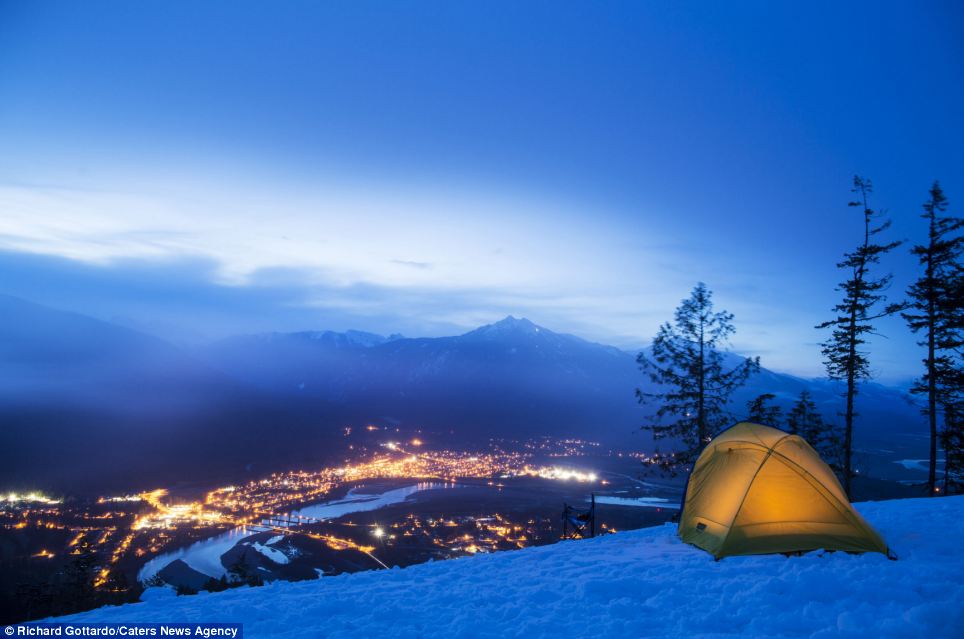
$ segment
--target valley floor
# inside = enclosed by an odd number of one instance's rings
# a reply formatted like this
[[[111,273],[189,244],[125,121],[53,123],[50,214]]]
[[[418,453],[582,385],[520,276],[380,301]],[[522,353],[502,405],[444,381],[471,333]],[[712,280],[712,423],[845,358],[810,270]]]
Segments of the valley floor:
[[[800,557],[766,556],[729,558],[716,562],[707,554],[679,541],[671,524],[593,539],[414,566],[409,568],[367,572],[296,583],[276,582],[268,586],[183,597],[161,597],[142,603],[96,610],[55,620],[67,622],[242,622],[246,638],[277,637],[574,637],[964,637],[964,552],[960,547],[964,524],[964,496],[857,504],[860,511],[881,532],[900,559],[893,562],[878,554],[813,553]]]

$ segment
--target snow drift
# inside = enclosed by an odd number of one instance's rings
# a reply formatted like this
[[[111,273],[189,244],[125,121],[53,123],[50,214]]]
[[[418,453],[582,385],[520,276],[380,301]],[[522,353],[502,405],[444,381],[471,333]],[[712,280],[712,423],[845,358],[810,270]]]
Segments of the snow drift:
[[[325,637],[394,636],[471,637],[475,636],[634,637],[964,637],[964,554],[960,549],[960,535],[964,528],[964,496],[857,504],[858,509],[882,534],[901,559],[891,562],[882,555],[815,552],[795,557],[773,556],[731,557],[717,562],[707,553],[679,541],[673,525],[624,532],[594,539],[394,569],[185,597],[152,598],[144,603],[95,610],[61,619],[89,622],[242,622],[246,637]]]

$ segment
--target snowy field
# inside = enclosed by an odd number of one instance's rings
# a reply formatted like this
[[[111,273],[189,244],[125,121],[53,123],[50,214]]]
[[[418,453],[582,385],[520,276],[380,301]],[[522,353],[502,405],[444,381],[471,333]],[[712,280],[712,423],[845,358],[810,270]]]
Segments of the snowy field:
[[[857,504],[860,511],[882,534],[901,559],[893,562],[878,554],[813,553],[800,557],[766,556],[728,558],[716,563],[708,554],[680,542],[670,525],[555,545],[393,569],[185,597],[160,597],[143,603],[97,610],[57,620],[102,622],[243,622],[245,638],[280,637],[293,639],[324,637],[853,637],[964,638],[964,553],[959,546],[964,527],[964,496]]]

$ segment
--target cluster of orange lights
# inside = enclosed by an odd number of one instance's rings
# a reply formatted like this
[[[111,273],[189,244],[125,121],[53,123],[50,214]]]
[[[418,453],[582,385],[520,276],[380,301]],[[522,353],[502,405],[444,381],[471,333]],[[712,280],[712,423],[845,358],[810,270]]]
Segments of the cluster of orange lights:
[[[74,534],[64,551],[75,555],[110,547],[108,558],[95,575],[94,586],[103,587],[108,583],[113,566],[132,553],[138,558],[160,552],[175,539],[172,531],[193,528],[200,534],[209,529],[248,525],[274,527],[286,534],[303,534],[322,541],[335,550],[354,550],[374,557],[375,546],[296,528],[275,525],[270,522],[299,505],[317,502],[337,486],[375,479],[435,479],[452,482],[467,478],[490,479],[490,484],[509,477],[531,476],[554,480],[592,482],[597,481],[596,474],[557,467],[533,467],[528,464],[531,454],[498,450],[486,453],[423,450],[423,441],[415,436],[406,442],[384,442],[382,452],[372,455],[369,459],[314,471],[293,471],[275,474],[243,485],[222,487],[208,492],[202,501],[178,502],[164,489],[97,499],[98,504],[107,507],[130,503],[130,509],[113,509],[102,513],[80,512],[76,517],[105,522],[94,526],[64,526],[38,520],[37,525],[70,529]],[[518,526],[492,522],[483,526],[488,537],[463,536],[461,549],[470,554],[483,551],[497,540],[523,546],[527,539]],[[19,508],[31,503],[31,513],[46,508],[55,514],[61,509],[50,509],[61,502],[37,493],[18,494],[10,493],[0,497]],[[373,537],[384,543],[396,538],[396,534],[375,526],[371,532]],[[48,559],[56,554],[43,548],[32,557]],[[9,527],[24,528],[29,524],[26,517]],[[456,522],[441,520],[431,525],[456,526]],[[381,430],[377,425],[367,425],[367,432]],[[351,427],[346,427],[345,436],[351,435]],[[402,535],[411,536],[412,530],[406,530]]]

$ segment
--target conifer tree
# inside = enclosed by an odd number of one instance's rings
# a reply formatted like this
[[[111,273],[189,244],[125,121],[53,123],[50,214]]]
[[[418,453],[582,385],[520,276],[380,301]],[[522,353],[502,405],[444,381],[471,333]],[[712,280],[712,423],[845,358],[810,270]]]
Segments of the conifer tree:
[[[841,468],[841,437],[837,426],[826,423],[817,408],[809,391],[804,389],[787,415],[786,429],[789,433],[798,435],[808,442],[831,468],[839,472]]]
[[[879,263],[881,257],[903,243],[898,241],[883,244],[876,242],[876,237],[890,227],[890,221],[880,221],[881,214],[870,208],[867,197],[873,192],[870,180],[855,175],[852,190],[857,196],[857,201],[852,201],[847,205],[861,208],[863,215],[863,239],[856,249],[845,254],[844,260],[837,265],[849,275],[836,289],[843,293],[843,299],[833,309],[837,316],[817,326],[818,329],[832,328],[831,336],[821,345],[827,372],[831,379],[845,382],[844,396],[846,400],[843,451],[844,463],[843,476],[845,492],[851,497],[853,430],[855,413],[854,401],[858,391],[858,383],[871,377],[868,353],[864,347],[868,336],[874,332],[872,321],[900,311],[905,307],[899,304],[893,304],[877,311],[879,305],[887,299],[884,293],[891,280],[891,274],[875,277],[871,273],[872,267]]]
[[[778,428],[782,420],[782,412],[780,407],[775,405],[768,405],[775,399],[775,395],[771,393],[765,393],[747,402],[748,415],[746,421]]]
[[[945,215],[949,203],[939,184],[935,181],[923,206],[922,216],[928,222],[928,239],[926,244],[913,246],[912,253],[918,257],[924,273],[908,290],[910,306],[903,316],[911,330],[922,337],[918,344],[925,347],[924,373],[911,389],[912,393],[923,395],[926,401],[922,411],[928,422],[930,446],[929,451],[928,491],[931,496],[940,492],[937,480],[937,452],[939,440],[939,413],[947,414],[947,407],[955,400],[955,380],[959,377],[961,348],[964,344],[964,310],[955,292],[959,290],[962,273],[961,255],[964,250],[964,237],[960,234],[964,220]],[[945,438],[947,445],[953,446],[957,440],[953,435]],[[953,413],[952,420],[944,426],[955,426]]]
[[[725,311],[713,312],[712,293],[700,282],[675,311],[674,321],[663,323],[654,339],[650,354],[640,353],[637,362],[657,388],[651,393],[637,389],[636,395],[642,405],[658,405],[653,423],[643,426],[644,430],[651,430],[655,440],[667,438],[675,440],[683,448],[666,454],[657,451],[651,462],[672,473],[693,462],[714,435],[728,425],[727,404],[733,391],[759,370],[759,358],[746,358],[731,368],[725,365],[723,349],[734,332],[733,315]]]

